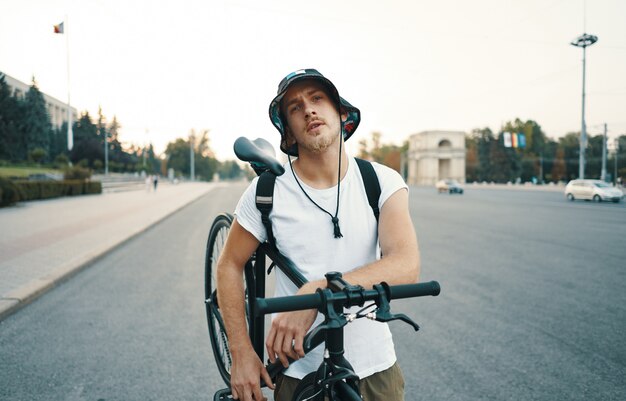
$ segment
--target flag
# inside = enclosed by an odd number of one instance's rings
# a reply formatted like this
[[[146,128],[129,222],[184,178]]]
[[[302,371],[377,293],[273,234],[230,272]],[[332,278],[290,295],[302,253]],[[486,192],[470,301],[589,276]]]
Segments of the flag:
[[[516,133],[512,133],[511,136],[512,142],[512,146],[513,148],[517,148],[518,146],[518,135]]]
[[[521,148],[525,148],[526,142],[525,138],[525,134],[519,133],[518,135],[519,143],[519,147]]]
[[[64,22],[59,23],[61,24],[54,25],[54,33],[61,34],[65,33],[64,32]]]
[[[508,132],[504,132],[503,134],[504,146],[508,148],[511,147],[511,134]]]

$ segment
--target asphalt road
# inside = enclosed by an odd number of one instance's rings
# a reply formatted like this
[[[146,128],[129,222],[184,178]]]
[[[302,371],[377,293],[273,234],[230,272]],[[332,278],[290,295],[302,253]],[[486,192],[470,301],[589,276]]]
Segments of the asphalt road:
[[[567,203],[561,193],[505,190],[468,190],[463,196],[439,195],[431,188],[411,188],[411,212],[418,234],[422,256],[422,280],[439,280],[443,288],[441,296],[395,302],[395,311],[407,313],[423,327],[417,334],[401,323],[392,323],[399,360],[405,374],[408,400],[626,400],[626,270],[626,204]],[[210,351],[203,307],[203,261],[206,236],[213,217],[221,210],[232,210],[243,187],[217,189],[136,238],[0,324],[0,400],[209,400],[221,383]]]
[[[393,325],[399,358],[407,377],[407,400],[625,400],[626,395],[626,208],[624,204],[600,204],[564,201],[563,193],[507,190],[474,190],[470,187],[464,195],[438,195],[427,188],[413,189],[410,206],[420,243],[422,258],[422,280],[438,279],[443,289],[440,297],[402,303],[402,307],[424,327],[414,336],[408,326]]]
[[[209,229],[213,218],[219,212],[232,209],[244,186],[235,189],[218,188],[176,213],[95,263],[43,297],[0,323],[0,399],[25,401],[48,400],[88,401],[137,400],[211,400],[216,389],[223,387],[211,353],[203,301],[204,250]]]

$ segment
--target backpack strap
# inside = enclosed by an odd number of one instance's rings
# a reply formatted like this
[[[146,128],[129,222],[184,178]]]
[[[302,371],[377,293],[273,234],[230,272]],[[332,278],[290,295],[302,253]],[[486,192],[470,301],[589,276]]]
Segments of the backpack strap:
[[[363,159],[355,158],[363,179],[364,184],[369,204],[372,209],[377,222],[378,222],[380,213],[378,205],[381,192],[380,184],[372,163]]]
[[[262,222],[266,229],[268,241],[272,247],[276,248],[275,241],[272,229],[272,225],[269,216],[273,206],[273,194],[276,175],[268,171],[266,171],[260,175],[257,183],[255,200],[257,209],[261,212],[262,218]]]

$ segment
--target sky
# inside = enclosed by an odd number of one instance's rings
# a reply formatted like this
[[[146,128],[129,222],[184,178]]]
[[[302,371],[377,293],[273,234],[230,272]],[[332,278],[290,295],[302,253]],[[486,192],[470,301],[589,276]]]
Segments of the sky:
[[[33,75],[42,91],[66,102],[68,90],[67,51],[69,47],[69,84],[72,106],[95,117],[100,106],[109,122],[115,115],[121,126],[120,141],[140,145],[151,143],[161,153],[168,142],[189,135],[190,130],[209,130],[210,145],[220,160],[233,159],[232,144],[238,136],[267,138],[278,151],[279,135],[268,119],[268,108],[280,81],[287,73],[303,68],[315,68],[333,81],[342,96],[361,110],[362,122],[347,148],[356,152],[358,140],[380,131],[383,143],[401,144],[412,134],[429,130],[469,131],[487,126],[497,133],[503,124],[516,118],[536,120],[550,138],[581,131],[582,51],[569,43],[584,32],[596,35],[599,42],[587,48],[586,105],[587,132],[592,135],[600,134],[607,122],[609,139],[626,132],[626,0],[451,0],[429,1],[318,0],[314,2],[239,0],[158,0],[0,0],[0,71],[29,84]],[[65,21],[66,34],[53,34],[53,25]]]

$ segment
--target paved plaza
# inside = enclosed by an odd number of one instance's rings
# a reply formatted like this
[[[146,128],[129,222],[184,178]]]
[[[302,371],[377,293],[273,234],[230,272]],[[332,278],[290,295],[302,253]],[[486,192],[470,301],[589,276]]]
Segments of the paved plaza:
[[[162,183],[157,190],[140,190],[27,202],[0,210],[0,320],[29,302],[99,257],[215,188],[220,183],[188,183],[174,184]]]

